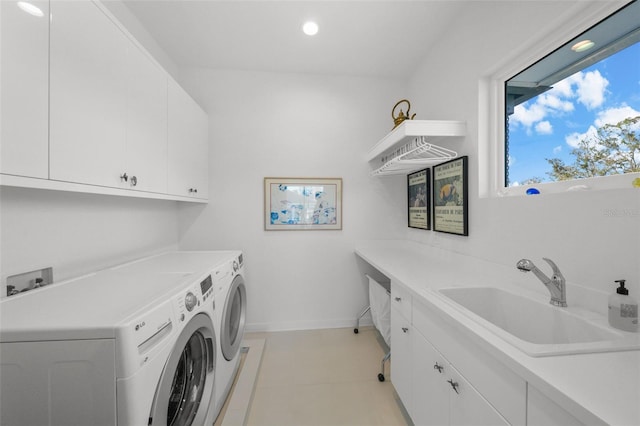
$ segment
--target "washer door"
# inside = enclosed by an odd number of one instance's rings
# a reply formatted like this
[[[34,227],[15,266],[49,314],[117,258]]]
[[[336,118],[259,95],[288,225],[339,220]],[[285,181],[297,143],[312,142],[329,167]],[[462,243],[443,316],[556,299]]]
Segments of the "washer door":
[[[220,334],[221,332],[220,340],[221,348],[224,358],[228,361],[233,360],[239,351],[242,338],[244,333],[246,304],[246,291],[244,281],[241,275],[237,275],[231,284],[225,303],[223,311]]]
[[[199,313],[190,320],[183,330],[166,364],[158,386],[149,420],[149,425],[184,426],[204,424],[209,406],[213,399],[214,384],[215,348],[215,335],[211,319],[205,313]]]

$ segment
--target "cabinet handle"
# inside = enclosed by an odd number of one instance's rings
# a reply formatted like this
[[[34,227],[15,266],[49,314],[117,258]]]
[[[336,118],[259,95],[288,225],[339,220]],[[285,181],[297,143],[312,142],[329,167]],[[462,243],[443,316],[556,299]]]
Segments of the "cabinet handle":
[[[196,193],[198,192],[196,188],[189,188],[189,193]]]
[[[439,373],[442,373],[442,371],[444,368],[444,367],[440,365],[436,362],[434,366],[432,367],[437,370],[438,370]]]
[[[132,176],[131,179],[131,184],[132,186],[136,186],[137,184],[137,178],[136,176]]]
[[[401,300],[401,298],[399,297],[395,297],[395,301],[400,302]]]
[[[129,177],[128,176],[126,172],[124,173],[120,176],[120,179],[125,182],[127,182]]]
[[[456,394],[459,394],[457,387],[459,386],[459,384],[451,379],[447,381],[452,387]]]
[[[408,331],[408,328],[404,327],[402,327],[402,331],[405,333],[409,332]]]

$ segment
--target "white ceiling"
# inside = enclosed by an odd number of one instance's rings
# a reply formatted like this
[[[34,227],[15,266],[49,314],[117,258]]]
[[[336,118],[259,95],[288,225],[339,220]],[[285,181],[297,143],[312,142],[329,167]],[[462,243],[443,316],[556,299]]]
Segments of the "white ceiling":
[[[122,0],[125,4],[176,64],[180,67],[200,67],[299,73],[324,73],[382,77],[407,77],[425,57],[430,47],[438,38],[465,3],[461,1],[428,0],[348,1],[326,0],[322,1],[300,0],[277,1],[273,0]],[[301,25],[310,18],[318,22],[321,31],[314,37],[303,35]]]

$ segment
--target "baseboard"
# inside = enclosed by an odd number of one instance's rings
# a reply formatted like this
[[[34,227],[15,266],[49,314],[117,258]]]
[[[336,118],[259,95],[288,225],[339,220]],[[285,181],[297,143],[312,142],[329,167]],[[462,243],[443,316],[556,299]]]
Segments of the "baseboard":
[[[312,320],[302,321],[280,322],[258,323],[247,323],[244,329],[248,332],[264,332],[281,331],[304,330],[318,329],[339,328],[355,327],[356,323],[356,318],[334,320]],[[360,322],[360,326],[372,326],[373,324],[371,317],[367,314]]]

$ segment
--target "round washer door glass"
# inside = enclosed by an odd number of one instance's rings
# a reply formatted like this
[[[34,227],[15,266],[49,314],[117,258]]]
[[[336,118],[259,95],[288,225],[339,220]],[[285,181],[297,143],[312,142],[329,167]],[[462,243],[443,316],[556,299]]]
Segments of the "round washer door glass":
[[[178,340],[172,353],[167,362],[158,387],[150,419],[150,424],[160,424],[170,426],[187,426],[204,423],[213,395],[214,367],[215,363],[215,337],[211,321],[206,314],[198,314],[188,323]]]
[[[180,357],[172,382],[168,404],[167,421],[167,426],[180,425],[190,425],[197,412],[202,396],[206,379],[206,365],[207,361],[206,342],[204,337],[200,331],[196,331],[191,337],[184,348]]]
[[[244,332],[246,305],[246,291],[243,279],[241,275],[237,275],[232,282],[224,307],[222,319],[220,344],[224,358],[229,361],[233,360],[239,351],[242,338]]]

